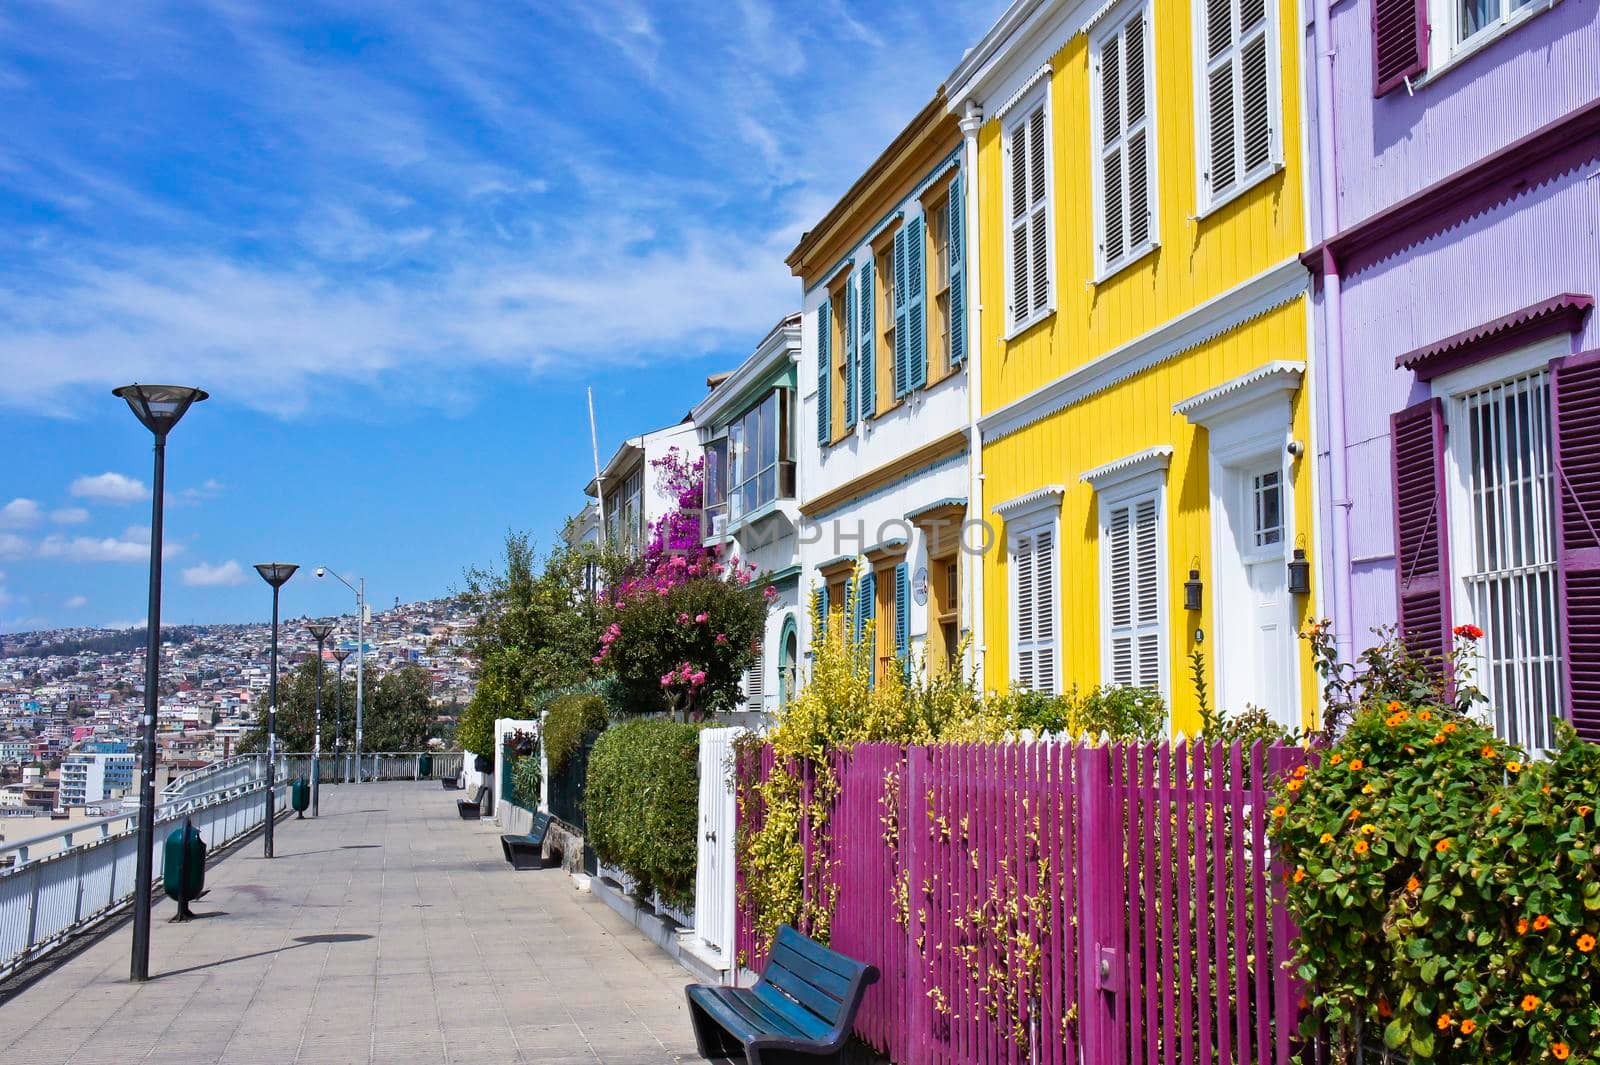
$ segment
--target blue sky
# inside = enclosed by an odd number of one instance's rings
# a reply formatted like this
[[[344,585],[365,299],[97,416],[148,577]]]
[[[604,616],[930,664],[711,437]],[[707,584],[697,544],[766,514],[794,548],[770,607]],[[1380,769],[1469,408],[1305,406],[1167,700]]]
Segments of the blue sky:
[[[800,296],[783,256],[926,100],[1003,4],[744,0],[647,4],[633,0],[320,3],[21,1],[0,10],[0,324],[0,629],[136,622],[144,618],[151,438],[108,390],[131,379],[195,384],[213,393],[175,432],[169,445],[165,622],[259,618],[269,599],[248,565],[272,558],[365,575],[374,604],[436,596],[460,587],[463,566],[491,561],[507,528],[524,529],[546,544],[580,504],[591,464],[583,389],[594,386],[603,453],[627,435],[677,420],[702,392],[705,373],[733,366]],[[331,613],[346,607],[344,588],[304,574],[284,588],[286,613]]]

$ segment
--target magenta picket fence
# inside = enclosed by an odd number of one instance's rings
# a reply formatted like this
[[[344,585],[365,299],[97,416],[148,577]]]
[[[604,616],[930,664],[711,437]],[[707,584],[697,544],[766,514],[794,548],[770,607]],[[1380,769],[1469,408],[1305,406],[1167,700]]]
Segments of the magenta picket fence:
[[[805,834],[807,894],[834,892],[830,945],[880,969],[857,1018],[857,1035],[901,1065],[1286,1065],[1298,1051],[1299,988],[1285,964],[1295,932],[1282,904],[1284,876],[1267,839],[1273,782],[1306,760],[1300,747],[1190,744],[1084,746],[1044,742],[997,745],[860,745],[833,758],[839,785],[824,840]],[[762,938],[741,903],[737,947],[748,968],[760,969]],[[739,816],[746,825],[760,820],[759,804],[747,798]],[[768,751],[759,772],[778,772]]]

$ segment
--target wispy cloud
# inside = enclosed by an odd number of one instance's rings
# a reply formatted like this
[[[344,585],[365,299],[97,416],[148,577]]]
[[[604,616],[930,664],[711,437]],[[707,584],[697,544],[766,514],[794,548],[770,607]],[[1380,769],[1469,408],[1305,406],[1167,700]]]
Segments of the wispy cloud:
[[[113,471],[101,474],[80,476],[71,483],[69,491],[73,496],[103,503],[124,504],[141,501],[149,498],[149,489],[142,481]]]
[[[183,582],[186,586],[201,587],[234,586],[245,582],[245,571],[235,559],[218,564],[201,563],[184,569],[182,574]]]
[[[21,537],[13,533],[0,532],[0,560],[18,560],[28,557],[31,553],[31,545]]]
[[[85,596],[80,594],[72,596],[66,599],[63,604],[64,608],[72,610],[80,609],[88,605],[89,599]]]
[[[41,511],[38,503],[34,500],[18,497],[0,507],[0,528],[30,528],[40,520]]]
[[[357,389],[368,403],[465,403],[495,375],[585,372],[745,347],[800,298],[782,256],[926,99],[1001,0],[943,10],[896,0],[856,15],[840,0],[805,5],[749,0],[721,6],[604,0],[573,6],[470,4],[438,10],[386,0],[349,12],[216,0],[181,20],[156,4],[132,0],[108,17],[98,5],[58,5],[37,32],[0,41],[0,68],[48,69],[70,103],[43,108],[0,79],[0,100],[27,117],[12,170],[0,164],[0,191],[55,223],[42,227],[25,211],[10,238],[0,228],[0,257],[28,263],[0,288],[0,404],[69,414],[81,393],[156,374],[196,382],[233,401],[286,415],[341,402]]]
[[[57,524],[69,525],[85,523],[89,518],[89,511],[82,507],[66,507],[53,510],[50,515],[51,521]]]
[[[135,563],[148,561],[151,550],[148,530],[141,537],[139,528],[130,528],[131,536],[97,538],[85,536],[69,538],[58,535],[48,536],[38,544],[36,555],[41,559],[80,563]],[[167,542],[162,545],[162,557],[168,559],[179,555],[185,550],[181,543]]]

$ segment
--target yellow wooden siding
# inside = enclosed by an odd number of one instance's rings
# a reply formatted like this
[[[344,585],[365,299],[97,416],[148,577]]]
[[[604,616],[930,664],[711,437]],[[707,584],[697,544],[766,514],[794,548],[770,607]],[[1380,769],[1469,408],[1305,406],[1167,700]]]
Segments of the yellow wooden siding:
[[[1082,33],[1074,37],[1051,59],[1050,105],[1055,314],[1006,343],[1004,243],[1006,226],[1000,122],[987,122],[979,134],[979,158],[984,404],[991,411],[1044,385],[1072,369],[1184,313],[1208,299],[1299,253],[1304,245],[1298,98],[1300,33],[1295,25],[1296,4],[1279,0],[1277,9],[1282,151],[1286,166],[1203,220],[1192,220],[1197,211],[1196,78],[1191,4],[1185,0],[1154,0],[1153,21],[1159,248],[1096,286],[1094,282],[1093,166],[1097,160],[1090,126],[1089,43]],[[1305,350],[1303,338],[1283,354],[1290,358]]]
[[[1101,683],[1099,509],[1093,488],[1079,480],[1083,472],[1147,448],[1168,444],[1174,448],[1166,483],[1167,580],[1169,635],[1167,667],[1176,729],[1190,731],[1198,726],[1198,704],[1189,678],[1194,629],[1213,632],[1218,605],[1210,579],[1212,560],[1208,455],[1203,432],[1171,409],[1175,404],[1276,359],[1302,359],[1306,341],[1306,303],[1302,296],[1202,346],[984,447],[985,501],[989,508],[1049,484],[1063,484],[1060,547],[1060,610],[1061,674],[1064,686],[1091,687]],[[1003,520],[989,510],[986,517],[998,535],[985,563],[986,683],[1005,688],[1010,669],[1010,606]],[[1303,545],[1315,560],[1310,458],[1296,460],[1292,467],[1293,526],[1286,531],[1290,546]],[[1313,721],[1318,692],[1306,645],[1298,641],[1301,709],[1308,725]],[[1203,611],[1196,615],[1183,610],[1183,582],[1196,555],[1207,584]],[[1292,401],[1292,425],[1295,439],[1309,440],[1308,390],[1304,382]],[[1297,599],[1298,627],[1304,629],[1315,595]],[[1198,647],[1207,653],[1208,685],[1216,691],[1210,640]]]

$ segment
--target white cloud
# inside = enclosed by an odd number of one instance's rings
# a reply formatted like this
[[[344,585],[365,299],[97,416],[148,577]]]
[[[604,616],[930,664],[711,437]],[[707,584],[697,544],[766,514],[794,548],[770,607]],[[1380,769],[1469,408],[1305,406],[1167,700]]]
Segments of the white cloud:
[[[240,564],[233,560],[218,564],[200,563],[182,570],[183,583],[188,586],[199,587],[232,586],[245,582],[245,574]]]
[[[114,472],[107,472],[99,475],[77,477],[72,483],[69,490],[73,496],[107,503],[124,504],[147,499],[150,491],[142,481]]]
[[[180,494],[180,499],[185,502],[193,503],[212,498],[220,494],[225,487],[220,481],[210,478],[203,482],[202,486],[185,488]]]
[[[68,507],[53,510],[49,516],[54,523],[66,525],[85,523],[89,518],[89,511],[81,507]]]
[[[25,528],[30,527],[39,521],[41,511],[37,501],[18,497],[0,507],[0,527],[15,528]]]
[[[80,595],[74,595],[65,600],[64,605],[65,609],[80,609],[88,604],[88,600],[86,596]]]
[[[148,562],[150,550],[148,530],[140,537],[138,526],[127,530],[135,536],[97,538],[91,537],[77,537],[69,539],[59,535],[51,535],[39,543],[37,554],[40,559],[56,559],[71,562]],[[162,558],[172,558],[182,553],[184,545],[170,542],[163,545]]]
[[[29,543],[19,536],[9,533],[0,533],[0,559],[18,560],[27,557],[31,552]]]

